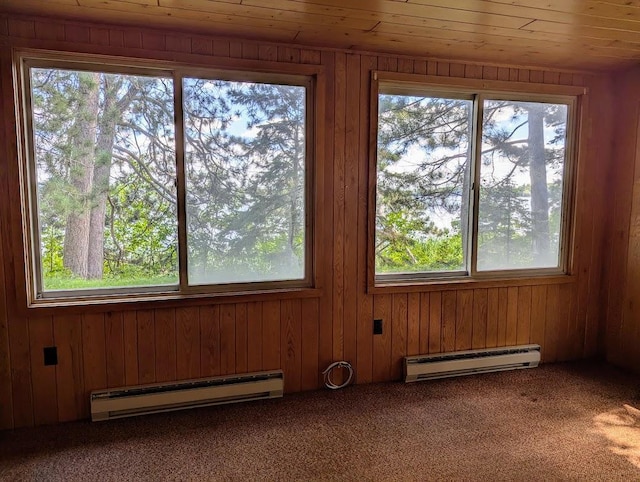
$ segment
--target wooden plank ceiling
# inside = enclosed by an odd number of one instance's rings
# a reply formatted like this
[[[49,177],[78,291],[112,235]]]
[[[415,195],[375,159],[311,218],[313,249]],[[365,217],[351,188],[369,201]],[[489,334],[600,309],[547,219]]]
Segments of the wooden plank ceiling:
[[[423,57],[584,70],[612,70],[631,66],[640,59],[640,0],[302,0],[2,0],[0,10],[47,16],[61,16],[78,20],[140,25],[265,40],[283,41],[291,43],[413,55]]]

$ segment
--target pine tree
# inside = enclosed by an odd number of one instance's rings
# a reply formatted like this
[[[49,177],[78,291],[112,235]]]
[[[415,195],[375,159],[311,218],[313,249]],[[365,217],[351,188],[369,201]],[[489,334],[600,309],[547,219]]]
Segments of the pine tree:
[[[470,131],[472,123],[471,101],[400,95],[380,95],[379,108],[377,209],[376,222],[376,246],[377,266],[380,271],[439,270],[444,265],[433,250],[429,251],[422,248],[433,244],[434,240],[451,245],[451,238],[460,237],[458,263],[448,264],[446,269],[462,269],[462,260],[466,257],[471,150]],[[566,106],[553,104],[499,101],[485,101],[482,137],[479,237],[479,252],[504,268],[506,259],[519,266],[534,265],[546,266],[555,262],[553,246],[557,246],[558,216],[553,217],[555,225],[550,226],[550,215],[560,209],[560,189],[553,190],[553,200],[547,186],[561,184],[566,116]],[[440,212],[452,221],[448,228],[437,221]],[[545,141],[545,131],[554,130],[554,138]],[[528,185],[522,184],[525,171],[528,179]],[[479,256],[479,264],[484,265],[486,260]],[[397,253],[407,252],[404,258]]]

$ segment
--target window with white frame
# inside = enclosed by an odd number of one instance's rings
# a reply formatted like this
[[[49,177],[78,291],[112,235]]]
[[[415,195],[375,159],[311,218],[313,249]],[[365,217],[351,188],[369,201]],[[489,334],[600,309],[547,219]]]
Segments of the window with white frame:
[[[86,62],[70,59],[25,56],[22,60],[25,123],[29,237],[29,261],[32,298],[79,297],[151,292],[197,292],[309,287],[312,283],[310,212],[310,142],[312,77],[240,72],[214,72],[148,68],[144,66]]]
[[[566,272],[566,256],[569,172],[573,120],[576,96],[502,93],[435,88],[408,83],[380,80],[377,91],[377,143],[375,167],[375,212],[372,217],[376,283],[466,277],[560,274]]]

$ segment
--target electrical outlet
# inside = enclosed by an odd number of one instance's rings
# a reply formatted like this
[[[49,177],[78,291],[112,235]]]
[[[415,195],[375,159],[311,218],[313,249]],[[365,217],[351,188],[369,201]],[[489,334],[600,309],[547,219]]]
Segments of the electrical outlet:
[[[381,319],[374,319],[373,322],[373,334],[376,335],[381,335],[383,332],[383,320]]]
[[[58,364],[57,347],[53,346],[54,347],[44,347],[43,351],[44,353],[44,365],[47,366],[56,365]]]

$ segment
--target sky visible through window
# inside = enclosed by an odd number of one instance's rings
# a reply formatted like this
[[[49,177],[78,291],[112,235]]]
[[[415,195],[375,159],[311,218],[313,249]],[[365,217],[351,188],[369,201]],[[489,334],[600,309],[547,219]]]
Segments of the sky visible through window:
[[[454,272],[467,270],[470,214],[471,159],[474,154],[471,148],[472,100],[381,94],[379,98],[378,143],[378,172],[376,216],[376,269],[378,273]],[[478,270],[528,269],[558,267],[567,118],[567,106],[562,104],[486,100],[484,104],[480,169],[480,203],[478,209]]]
[[[39,242],[38,268],[44,291],[178,285],[179,262],[176,175],[175,118],[173,110],[174,85],[171,78],[55,68],[30,68],[31,106],[37,186],[37,231]],[[185,78],[183,95],[187,204],[187,247],[190,284],[221,284],[305,279],[306,271],[306,182],[306,87],[289,85]]]

